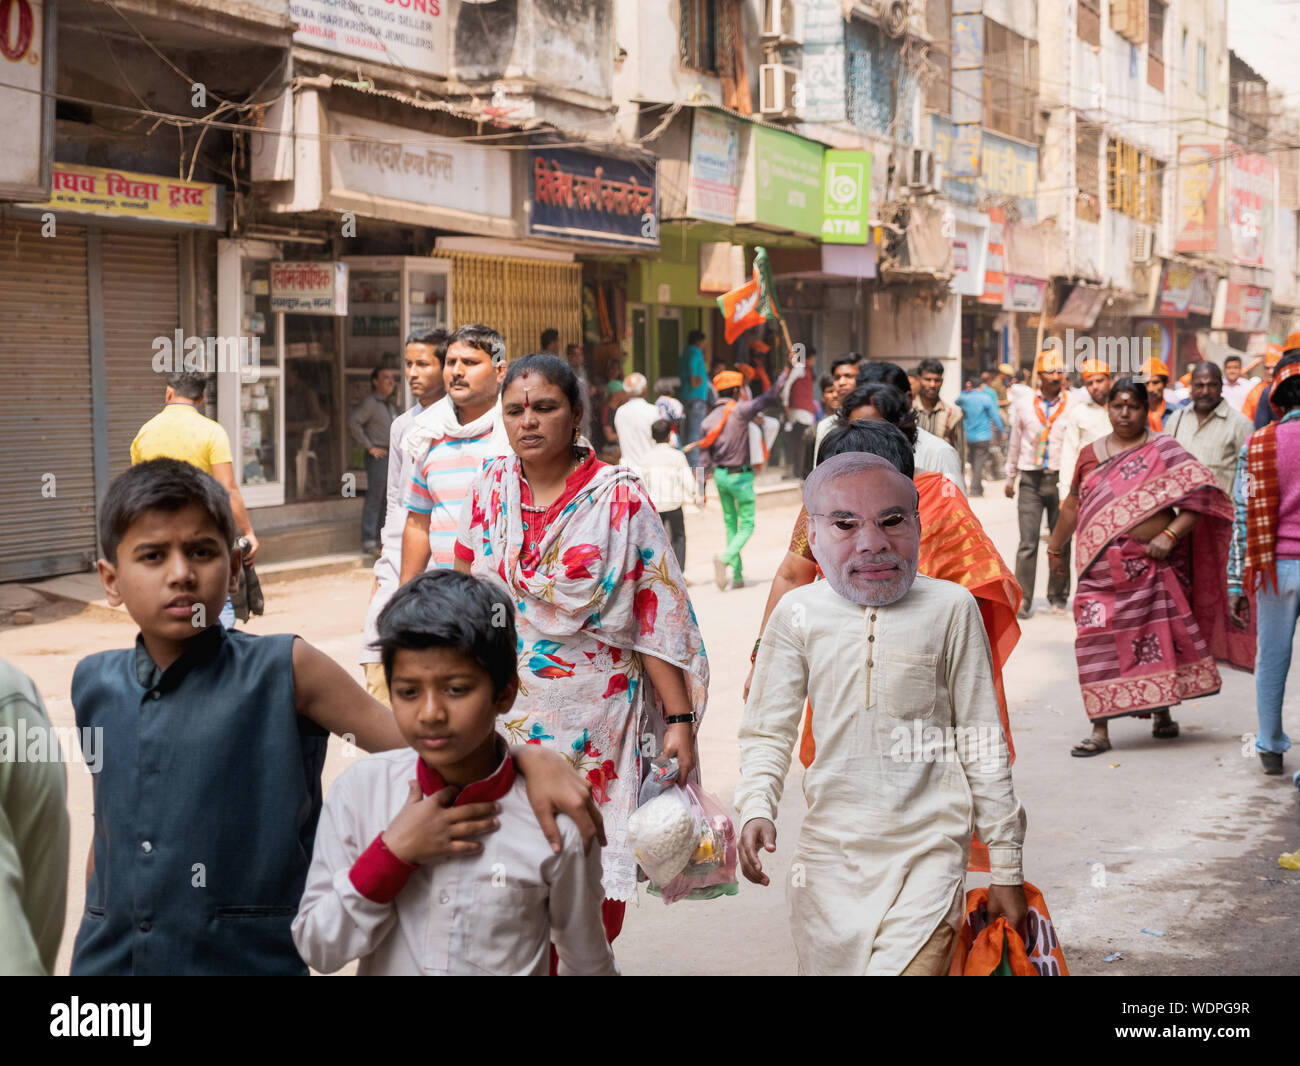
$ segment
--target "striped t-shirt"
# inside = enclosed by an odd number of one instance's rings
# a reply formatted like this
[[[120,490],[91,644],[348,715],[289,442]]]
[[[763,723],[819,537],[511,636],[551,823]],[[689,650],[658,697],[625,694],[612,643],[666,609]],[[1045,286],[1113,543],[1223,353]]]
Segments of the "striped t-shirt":
[[[440,437],[432,441],[425,453],[414,465],[403,500],[403,506],[409,511],[430,516],[429,533],[432,568],[452,568],[455,560],[454,549],[462,504],[467,499],[472,482],[487,462],[499,455],[491,431],[479,437],[465,438]]]

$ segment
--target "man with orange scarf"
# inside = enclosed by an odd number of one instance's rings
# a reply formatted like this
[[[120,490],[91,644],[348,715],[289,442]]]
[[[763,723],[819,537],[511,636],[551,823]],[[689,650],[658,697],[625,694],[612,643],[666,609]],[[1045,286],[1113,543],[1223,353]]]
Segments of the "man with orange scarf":
[[[1076,401],[1063,388],[1065,362],[1059,349],[1048,348],[1040,353],[1035,365],[1040,387],[1036,393],[1023,394],[1012,401],[1010,406],[1005,495],[1013,498],[1019,481],[1018,515],[1020,539],[1017,553],[1015,577],[1024,595],[1018,617],[1027,618],[1032,615],[1043,517],[1045,512],[1049,528],[1055,526],[1060,507],[1059,474],[1067,414]],[[1054,614],[1065,614],[1069,589],[1069,576],[1053,574],[1048,578],[1047,597]]]
[[[1273,373],[1268,399],[1278,420],[1252,433],[1239,459],[1234,497],[1235,515],[1228,564],[1228,581],[1232,621],[1242,629],[1249,624],[1248,590],[1255,592],[1257,643],[1255,671],[1259,727],[1255,742],[1265,774],[1282,774],[1284,753],[1291,743],[1282,726],[1282,706],[1296,625],[1300,612],[1300,345],[1287,351]]]
[[[884,421],[856,422],[829,433],[819,456],[819,463],[841,452],[860,450],[884,457],[913,480],[918,492],[921,527],[918,573],[960,584],[975,596],[992,653],[994,684],[1000,718],[1012,762],[1015,756],[1002,677],[1003,669],[1021,634],[1015,615],[1022,595],[1013,575],[999,555],[963,495],[942,474],[915,470],[911,446],[900,430]],[[820,575],[807,540],[807,514],[801,510],[787,554],[772,584],[750,663],[756,659],[764,628],[775,606],[788,591],[809,584]],[[806,769],[815,759],[816,746],[811,705],[806,712],[798,754]],[[987,870],[987,850],[977,842],[972,846],[971,869]],[[747,699],[753,672],[752,668],[743,690]]]

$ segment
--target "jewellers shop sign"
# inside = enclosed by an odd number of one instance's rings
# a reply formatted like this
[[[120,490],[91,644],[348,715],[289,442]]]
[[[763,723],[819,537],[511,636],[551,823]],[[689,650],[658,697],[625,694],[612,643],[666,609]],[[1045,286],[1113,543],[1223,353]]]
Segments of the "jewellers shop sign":
[[[530,209],[528,227],[530,235],[597,242],[615,246],[655,249],[659,247],[656,161],[651,157],[632,160],[561,148],[534,148],[529,154]]]
[[[270,307],[273,312],[343,316],[347,314],[348,267],[345,263],[337,261],[273,261],[270,265]]]

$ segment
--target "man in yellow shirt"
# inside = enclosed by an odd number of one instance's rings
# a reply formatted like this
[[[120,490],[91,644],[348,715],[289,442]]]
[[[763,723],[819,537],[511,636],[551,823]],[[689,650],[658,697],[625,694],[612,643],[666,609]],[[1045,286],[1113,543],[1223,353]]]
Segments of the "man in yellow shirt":
[[[166,374],[165,408],[144,424],[136,434],[130,449],[132,465],[152,459],[166,457],[189,463],[211,475],[227,490],[236,526],[250,544],[243,561],[251,564],[259,546],[233,471],[233,458],[228,435],[221,425],[203,415],[199,409],[206,391],[207,375],[201,372],[187,371]],[[230,629],[234,624],[233,606],[228,602],[220,620]]]

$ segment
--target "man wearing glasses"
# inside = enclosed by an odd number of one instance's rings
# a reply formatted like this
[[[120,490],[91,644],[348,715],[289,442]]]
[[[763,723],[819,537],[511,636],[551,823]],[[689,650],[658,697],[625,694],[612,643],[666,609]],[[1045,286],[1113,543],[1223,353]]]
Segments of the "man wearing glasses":
[[[1002,915],[1015,928],[1027,914],[1020,861],[1026,817],[1014,791],[994,687],[990,651],[976,600],[960,585],[917,575],[920,529],[916,486],[885,459],[865,453],[845,453],[818,466],[803,485],[811,548],[826,581],[803,586],[781,598],[763,633],[740,733],[741,775],[734,802],[740,814],[742,870],[751,882],[767,885],[759,852],[776,850],[776,814],[806,698],[813,704],[817,757],[803,777],[808,812],[792,859],[802,874],[789,890],[792,931],[801,974],[946,974],[964,907],[964,880],[972,823],[990,853],[989,922]]]

